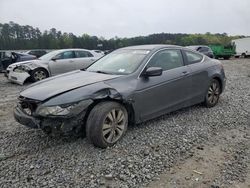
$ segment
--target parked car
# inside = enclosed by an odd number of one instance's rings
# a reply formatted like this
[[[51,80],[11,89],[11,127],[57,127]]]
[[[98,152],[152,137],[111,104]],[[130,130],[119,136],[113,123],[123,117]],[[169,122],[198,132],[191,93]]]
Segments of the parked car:
[[[235,47],[236,52],[235,57],[237,57],[237,58],[241,56],[245,58],[249,56],[250,56],[250,37],[246,38],[243,38],[232,40],[232,44],[236,46]]]
[[[91,50],[94,51],[96,53],[100,54],[100,56],[104,56],[105,55],[104,51],[100,50]]]
[[[44,55],[48,53],[50,51],[46,50],[39,50],[35,49],[37,50],[29,50],[24,53],[28,54],[33,55],[37,57],[38,58],[39,58]]]
[[[17,63],[10,65],[7,69],[7,73],[6,75],[9,80],[13,82],[22,85],[29,77],[32,82],[39,81],[48,77],[53,76],[71,71],[79,69],[85,68],[101,57],[100,55],[92,51],[87,50],[83,49],[64,49],[62,50],[56,50],[49,53],[43,56],[36,60],[28,61]]]
[[[199,52],[206,55],[211,58],[214,58],[214,56],[213,52],[210,47],[202,45],[198,45],[200,46],[186,46],[191,49]]]
[[[20,93],[18,105],[14,110],[14,117],[20,123],[28,127],[41,129],[47,133],[59,132],[68,133],[72,132],[77,133],[82,133],[85,131],[88,139],[96,146],[103,148],[111,146],[123,137],[127,129],[128,124],[139,123],[178,109],[199,103],[203,103],[208,107],[214,107],[218,102],[220,95],[224,90],[226,79],[222,65],[218,60],[209,58],[199,53],[183,47],[168,45],[143,45],[141,46],[135,46],[119,49],[103,57],[84,70],[78,70],[47,79],[39,82],[28,88]]]
[[[29,60],[36,59],[36,57],[32,55],[25,54],[11,51],[0,51],[0,72],[4,72],[8,66],[16,62],[19,62]]]

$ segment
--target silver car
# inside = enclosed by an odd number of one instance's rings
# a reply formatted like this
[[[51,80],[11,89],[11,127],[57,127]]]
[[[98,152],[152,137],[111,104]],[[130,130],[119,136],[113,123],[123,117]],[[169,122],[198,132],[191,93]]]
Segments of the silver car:
[[[33,82],[39,81],[48,77],[53,76],[71,71],[79,69],[84,69],[102,56],[100,54],[93,51],[82,49],[63,49],[61,50],[56,50],[49,53],[43,56],[36,60],[26,61],[18,63],[14,63],[7,68],[7,73],[6,75],[9,80],[18,84],[23,85],[25,81],[29,78]]]

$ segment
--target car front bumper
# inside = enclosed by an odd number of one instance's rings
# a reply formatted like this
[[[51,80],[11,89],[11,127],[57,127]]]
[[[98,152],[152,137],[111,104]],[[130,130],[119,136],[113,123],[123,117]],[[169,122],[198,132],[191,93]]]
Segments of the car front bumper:
[[[8,80],[10,80],[10,81],[18,84],[23,85],[26,79],[30,77],[30,74],[26,72],[19,72],[9,71],[9,72],[7,76]]]
[[[40,126],[40,120],[36,119],[33,117],[28,115],[18,106],[14,108],[14,117],[17,122],[28,127],[33,128],[39,128]]]
[[[45,130],[50,130],[50,132],[59,132],[66,133],[70,132],[74,130],[80,130],[80,129],[84,123],[84,119],[86,114],[86,110],[83,111],[79,114],[75,116],[71,117],[34,117],[29,115],[24,112],[20,106],[16,106],[14,110],[14,117],[17,122],[30,128],[33,128],[37,129],[39,128]]]

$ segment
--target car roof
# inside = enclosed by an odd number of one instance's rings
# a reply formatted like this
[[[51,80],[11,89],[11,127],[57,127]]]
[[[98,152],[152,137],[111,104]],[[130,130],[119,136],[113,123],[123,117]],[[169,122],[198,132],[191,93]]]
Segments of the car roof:
[[[139,50],[155,50],[163,48],[183,48],[183,47],[175,45],[171,45],[157,44],[153,44],[149,45],[143,45],[131,46],[122,48],[120,49],[124,49]]]
[[[205,45],[192,45],[188,46],[185,47],[195,47],[193,48],[197,47],[195,48],[202,47],[208,47],[209,49],[209,46]]]
[[[64,49],[52,50],[55,51],[60,52],[69,51],[78,50],[91,51],[87,49],[75,48],[70,48],[68,49]]]

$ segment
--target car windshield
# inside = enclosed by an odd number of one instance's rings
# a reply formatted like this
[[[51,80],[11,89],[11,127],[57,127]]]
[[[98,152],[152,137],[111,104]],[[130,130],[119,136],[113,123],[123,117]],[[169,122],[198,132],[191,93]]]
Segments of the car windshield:
[[[129,74],[135,71],[138,67],[142,61],[149,52],[148,50],[127,50],[123,49],[125,50],[119,50],[115,51],[112,53],[105,56],[99,60],[97,61],[88,68],[87,71],[94,72],[104,73],[109,74],[120,74],[124,75]]]
[[[53,51],[51,52],[50,52],[44,55],[39,58],[41,60],[47,61],[51,60],[51,58],[55,57],[58,53],[58,51]]]

